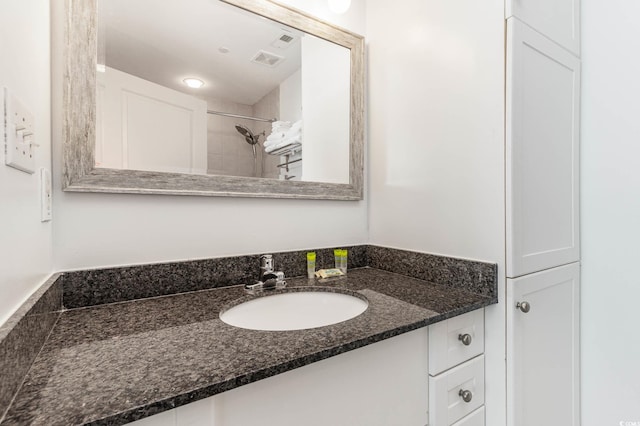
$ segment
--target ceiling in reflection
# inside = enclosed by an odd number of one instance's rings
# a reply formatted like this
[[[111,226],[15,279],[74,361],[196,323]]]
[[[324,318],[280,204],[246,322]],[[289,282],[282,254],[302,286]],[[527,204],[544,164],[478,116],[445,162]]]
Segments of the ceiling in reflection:
[[[281,24],[262,18],[216,0],[99,0],[99,53],[98,62],[161,85],[203,98],[213,97],[250,105],[254,104],[300,68],[300,42],[301,32]],[[268,54],[284,58],[274,66],[251,62],[261,51],[267,52],[262,59],[273,60]],[[182,81],[190,76],[204,81],[205,85],[199,89],[188,88]],[[282,36],[293,38],[289,43],[280,42]]]

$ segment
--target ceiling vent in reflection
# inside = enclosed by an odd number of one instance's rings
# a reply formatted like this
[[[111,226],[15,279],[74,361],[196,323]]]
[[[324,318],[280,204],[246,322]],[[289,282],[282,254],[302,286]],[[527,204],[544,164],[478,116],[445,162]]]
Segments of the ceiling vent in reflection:
[[[261,50],[250,60],[253,62],[270,67],[275,67],[284,60],[284,58],[275,54]]]
[[[291,33],[287,32],[283,32],[276,40],[271,43],[271,46],[275,47],[279,49],[285,49],[287,48],[294,43],[295,39],[295,35]]]

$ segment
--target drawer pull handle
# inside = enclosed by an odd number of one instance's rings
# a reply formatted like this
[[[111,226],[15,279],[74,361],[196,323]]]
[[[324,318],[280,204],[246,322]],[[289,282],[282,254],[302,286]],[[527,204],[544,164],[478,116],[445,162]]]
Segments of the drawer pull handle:
[[[516,308],[521,310],[524,313],[528,313],[530,310],[530,305],[528,302],[524,301],[525,302],[517,302],[516,304]]]
[[[459,395],[463,400],[464,402],[469,403],[472,399],[472,392],[468,390],[464,390],[460,389],[459,394]]]
[[[459,334],[458,339],[460,341],[466,346],[468,346],[470,345],[472,341],[472,337],[470,334],[466,333],[467,334]]]

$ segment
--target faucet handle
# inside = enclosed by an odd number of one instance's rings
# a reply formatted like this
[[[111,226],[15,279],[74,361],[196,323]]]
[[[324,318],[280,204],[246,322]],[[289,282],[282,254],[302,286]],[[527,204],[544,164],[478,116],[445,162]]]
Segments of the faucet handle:
[[[273,272],[265,274],[264,284],[263,288],[265,289],[282,288],[286,287],[287,284],[285,280],[284,274],[281,270],[276,272]]]
[[[273,270],[273,256],[270,254],[265,254],[260,256],[261,264],[261,268],[263,268],[270,271]]]
[[[268,280],[278,280],[278,276],[276,274],[272,272],[267,272],[269,273],[265,273],[262,278],[263,278],[263,282],[265,282]]]
[[[251,285],[247,283],[244,287],[246,291],[250,294],[255,294],[264,290],[280,289],[286,287],[287,284],[285,280],[284,273],[280,271],[275,272],[271,272],[265,273],[261,280],[256,283]]]

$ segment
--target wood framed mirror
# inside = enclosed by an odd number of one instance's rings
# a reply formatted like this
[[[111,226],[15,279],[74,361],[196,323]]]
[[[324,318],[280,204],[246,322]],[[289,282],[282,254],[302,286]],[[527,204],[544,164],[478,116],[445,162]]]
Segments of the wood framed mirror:
[[[331,155],[330,145],[338,139],[325,131],[338,127],[327,119],[334,107],[316,108],[322,97],[319,91],[313,94],[314,86],[323,89],[322,77],[331,75],[333,60],[322,60],[314,50],[306,50],[306,68],[302,68],[305,78],[314,74],[321,80],[303,82],[303,92],[312,94],[301,101],[301,117],[302,137],[297,151],[278,150],[267,152],[267,139],[276,133],[275,123],[290,123],[299,117],[287,116],[283,108],[267,117],[257,114],[239,114],[210,107],[212,102],[199,95],[191,96],[204,105],[205,122],[213,121],[212,116],[224,121],[225,131],[233,133],[235,139],[227,143],[238,143],[245,151],[253,149],[254,175],[223,175],[210,165],[217,157],[205,149],[213,144],[211,138],[203,143],[201,152],[191,148],[186,161],[203,165],[201,171],[175,172],[185,169],[149,166],[135,158],[149,159],[149,151],[144,152],[146,146],[156,149],[167,143],[159,139],[168,132],[155,129],[156,133],[126,128],[102,118],[106,107],[101,103],[104,96],[97,90],[103,76],[99,74],[105,70],[104,42],[99,40],[99,33],[105,29],[99,18],[102,8],[96,0],[66,0],[63,106],[63,187],[64,191],[85,192],[283,198],[349,200],[361,200],[363,196],[364,156],[364,38],[299,11],[268,0],[209,0],[197,2],[206,8],[208,4],[224,5],[247,17],[269,22],[285,32],[285,39],[298,35],[313,44],[315,40],[345,49],[348,75],[343,70],[334,72],[346,83],[341,90],[347,112],[336,119],[343,121],[344,146],[343,155]],[[115,138],[103,137],[115,128],[128,141],[129,153],[123,167],[116,167],[106,159],[101,145]],[[289,169],[290,153],[297,155],[302,165],[301,179],[292,179],[286,174],[266,176],[265,162]],[[340,180],[313,170],[333,162],[344,165]],[[140,102],[126,104],[128,115],[119,110],[111,116],[121,116],[125,122],[136,109],[148,115]],[[243,123],[252,119],[268,122],[259,138]],[[259,51],[283,56],[273,40],[263,39],[267,48]],[[151,134],[142,148],[132,149],[134,136]],[[221,44],[210,43],[216,54],[228,49]],[[126,70],[132,82],[147,71],[134,75],[135,71]],[[257,166],[256,147],[260,151],[262,166]],[[153,118],[160,124],[168,122],[159,114]],[[148,66],[147,70],[172,68],[168,66]],[[230,88],[236,84],[222,82],[221,89]],[[169,93],[176,88],[161,89]],[[319,154],[310,154],[320,148]],[[242,73],[237,70],[226,74]],[[216,134],[209,129],[207,135]],[[107,56],[118,57],[107,52]]]

